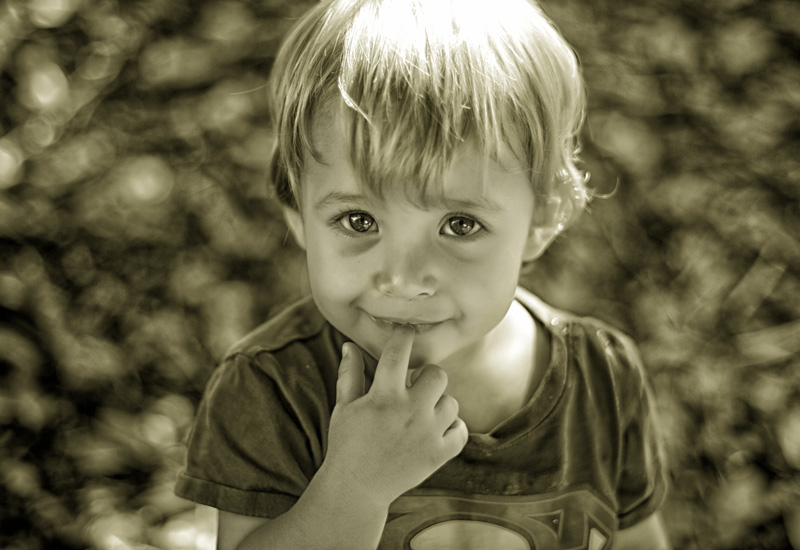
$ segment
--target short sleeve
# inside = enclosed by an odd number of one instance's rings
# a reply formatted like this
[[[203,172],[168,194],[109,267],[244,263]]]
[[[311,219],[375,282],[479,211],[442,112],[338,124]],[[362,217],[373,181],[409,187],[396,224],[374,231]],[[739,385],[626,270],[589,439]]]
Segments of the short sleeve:
[[[314,376],[312,366],[301,360],[292,368],[278,367],[275,357],[271,353],[262,352],[252,356],[237,354],[223,362],[212,374],[197,412],[194,426],[188,440],[186,466],[177,479],[175,491],[179,496],[229,512],[260,517],[276,517],[290,508],[300,496],[322,462],[329,415],[324,390],[320,387],[321,381]]]
[[[652,393],[638,350],[632,340],[619,334],[616,345],[621,362],[625,364],[621,373],[623,377],[618,380],[620,416],[622,423],[622,461],[616,488],[620,529],[628,528],[645,519],[659,509],[666,495],[667,483],[667,470],[663,451],[662,436]]]

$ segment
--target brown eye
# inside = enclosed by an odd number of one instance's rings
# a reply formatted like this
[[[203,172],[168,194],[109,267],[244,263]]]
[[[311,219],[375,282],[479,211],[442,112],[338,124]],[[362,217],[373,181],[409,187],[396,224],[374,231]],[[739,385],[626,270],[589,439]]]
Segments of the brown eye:
[[[347,222],[351,229],[357,232],[366,232],[370,230],[376,221],[368,214],[361,212],[355,212],[347,215]]]
[[[480,225],[473,219],[462,216],[454,216],[447,220],[445,229],[444,227],[442,233],[458,236],[467,236],[474,232],[476,228],[480,228]]]

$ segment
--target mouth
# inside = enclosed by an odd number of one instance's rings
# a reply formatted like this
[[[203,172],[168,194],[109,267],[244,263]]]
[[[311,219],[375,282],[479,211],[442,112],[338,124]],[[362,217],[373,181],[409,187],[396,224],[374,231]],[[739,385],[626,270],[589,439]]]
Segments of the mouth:
[[[409,326],[413,328],[417,334],[427,332],[442,324],[445,321],[431,322],[426,322],[414,320],[407,320],[391,318],[379,317],[367,314],[374,323],[380,327],[386,329],[393,329],[397,326]]]

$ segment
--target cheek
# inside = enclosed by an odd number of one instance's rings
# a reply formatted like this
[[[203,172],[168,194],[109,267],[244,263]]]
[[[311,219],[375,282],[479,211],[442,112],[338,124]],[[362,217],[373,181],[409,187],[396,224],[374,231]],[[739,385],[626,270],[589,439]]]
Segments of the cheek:
[[[318,240],[309,244],[307,251],[307,259],[310,283],[312,291],[318,298],[322,298],[332,301],[350,301],[363,285],[363,269],[359,269],[359,260],[343,255],[334,243]]]
[[[469,281],[471,285],[484,288],[488,294],[510,285],[516,287],[521,266],[521,252],[514,247],[499,245],[484,248],[472,261],[464,263],[456,270],[457,276]]]
[[[504,315],[514,296],[518,283],[521,264],[521,252],[503,247],[493,247],[466,269],[462,265],[457,276],[461,281],[462,293],[472,310],[478,312],[485,311],[484,317],[491,318]]]

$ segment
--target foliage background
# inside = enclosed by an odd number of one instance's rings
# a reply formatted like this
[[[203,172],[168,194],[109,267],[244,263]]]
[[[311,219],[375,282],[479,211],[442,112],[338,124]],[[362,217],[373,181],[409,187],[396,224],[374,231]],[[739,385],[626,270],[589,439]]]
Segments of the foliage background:
[[[311,0],[7,0],[0,4],[0,494],[0,548],[192,549],[213,548],[213,513],[171,495],[174,476],[182,461],[182,443],[206,379],[224,349],[281,305],[305,292],[301,261],[266,190],[265,164],[271,139],[262,89],[281,36]],[[800,549],[800,231],[798,141],[800,3],[787,0],[544,0],[545,8],[580,54],[591,96],[584,155],[596,189],[613,197],[595,200],[590,213],[525,274],[526,283],[554,304],[615,322],[641,341],[666,433],[673,487],[664,511],[674,546],[686,549]]]

